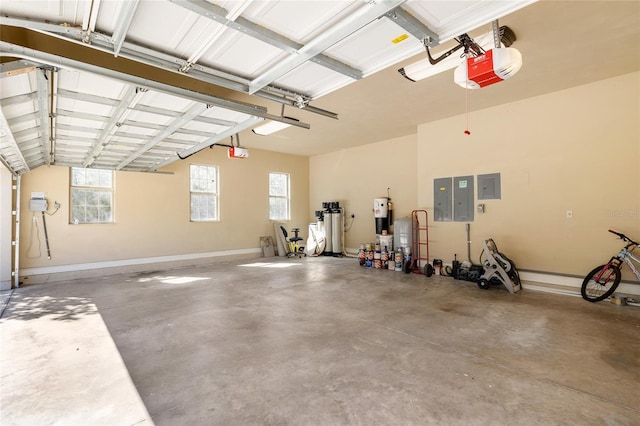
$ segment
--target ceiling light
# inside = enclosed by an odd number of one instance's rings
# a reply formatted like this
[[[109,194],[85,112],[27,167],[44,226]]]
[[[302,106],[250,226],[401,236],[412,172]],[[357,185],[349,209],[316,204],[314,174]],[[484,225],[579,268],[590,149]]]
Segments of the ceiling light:
[[[271,120],[251,130],[255,133],[262,136],[266,136],[292,126],[297,126],[309,129],[311,127],[305,123],[301,123],[298,119],[290,117],[284,115],[285,104],[282,104],[280,116],[276,118],[269,118]]]
[[[270,121],[251,130],[256,134],[266,136],[284,129],[289,127],[293,125],[286,122],[274,121]],[[300,120],[290,117],[283,117],[283,119],[292,120],[297,122]]]

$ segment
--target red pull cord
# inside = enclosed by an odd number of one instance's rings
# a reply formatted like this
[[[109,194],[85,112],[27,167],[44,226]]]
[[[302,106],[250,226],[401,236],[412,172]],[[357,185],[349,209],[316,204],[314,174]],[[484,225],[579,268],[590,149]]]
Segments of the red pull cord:
[[[467,80],[465,86],[465,104],[466,124],[466,129],[463,134],[470,135],[471,133],[469,130],[469,121],[468,100],[468,89],[469,91],[468,84],[468,77],[467,75]]]

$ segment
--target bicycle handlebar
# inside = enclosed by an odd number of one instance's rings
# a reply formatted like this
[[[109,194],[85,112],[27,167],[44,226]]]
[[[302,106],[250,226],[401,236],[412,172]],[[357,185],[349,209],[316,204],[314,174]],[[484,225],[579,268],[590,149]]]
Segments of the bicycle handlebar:
[[[624,234],[609,229],[608,232],[612,233],[616,235],[621,239],[634,245],[639,246],[640,244],[640,243],[636,242],[632,240]]]

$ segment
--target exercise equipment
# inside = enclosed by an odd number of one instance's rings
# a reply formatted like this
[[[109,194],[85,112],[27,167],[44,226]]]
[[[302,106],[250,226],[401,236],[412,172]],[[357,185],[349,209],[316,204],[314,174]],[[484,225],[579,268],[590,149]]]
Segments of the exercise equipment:
[[[518,272],[513,261],[512,261],[505,255],[499,252],[496,244],[493,239],[483,240],[483,250],[480,256],[480,260],[484,269],[484,272],[477,281],[477,285],[482,289],[488,289],[491,284],[503,284],[507,289],[512,294],[521,290],[521,284]]]

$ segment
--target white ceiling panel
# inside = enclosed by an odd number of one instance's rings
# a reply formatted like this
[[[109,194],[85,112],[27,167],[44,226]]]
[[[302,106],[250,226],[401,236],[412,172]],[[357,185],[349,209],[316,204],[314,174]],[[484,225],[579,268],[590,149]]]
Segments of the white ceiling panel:
[[[202,57],[202,63],[223,70],[233,72],[246,78],[252,78],[257,76],[270,65],[277,62],[280,58],[285,57],[282,50],[257,39],[241,34],[234,30],[227,29],[224,34]]]
[[[288,74],[274,82],[279,86],[303,93],[307,94],[313,98],[317,98],[340,88],[354,81],[353,79],[331,71],[326,68],[311,62],[307,62]]]
[[[10,78],[0,78],[0,90],[3,99],[9,98],[15,96],[30,93],[35,91],[37,87],[35,78],[35,71],[17,75]]]
[[[132,0],[121,0],[117,1],[111,0],[101,0],[99,4],[99,12],[97,16],[96,30],[109,34],[112,34],[119,22],[120,14],[125,7],[126,3]]]
[[[59,88],[66,89],[89,94],[113,100],[118,99],[122,92],[128,85],[119,81],[93,74],[76,72],[77,78],[67,79],[67,71],[62,73],[58,84]]]
[[[193,121],[187,124],[181,128],[187,130],[191,130],[208,133],[209,134],[217,134],[223,132],[228,127],[203,122]],[[178,130],[177,133],[181,133],[181,130]]]
[[[380,19],[359,30],[356,34],[342,41],[326,51],[328,55],[361,69],[365,76],[369,75],[416,54],[424,51],[421,42],[390,20],[386,19]]]
[[[2,0],[1,5],[3,14],[5,13],[9,15],[25,17],[33,19],[45,19],[66,22],[72,25],[81,25],[86,6],[91,2],[87,0]]]
[[[421,1],[409,0],[404,7],[418,17],[434,31],[440,30],[453,21],[454,17],[459,16],[467,11],[476,7],[481,3],[474,1],[433,1],[428,3]]]
[[[27,129],[35,128],[38,126],[39,122],[33,113],[32,114],[33,110],[32,108],[30,112],[27,116],[32,118],[31,119],[26,121],[22,121],[19,123],[11,126],[12,131],[16,134],[23,131]]]
[[[187,59],[204,45],[219,37],[221,33],[227,30],[224,26],[207,18],[199,16],[193,13],[189,13],[179,25],[175,25],[174,31],[170,32],[171,36],[168,46],[171,46],[174,51],[181,57]]]
[[[128,40],[137,42],[162,51],[174,51],[181,56],[186,56],[189,43],[182,45],[184,39],[189,37],[190,30],[194,27],[195,33],[200,34],[203,27],[207,25],[207,20],[201,19],[196,15],[186,9],[166,1],[141,0],[127,35]],[[116,17],[112,16],[105,19],[113,19]]]
[[[154,135],[158,132],[155,130],[143,127],[141,126],[145,123],[139,123],[142,125],[135,125],[138,124],[134,121],[129,121],[128,119],[127,123],[124,123],[118,127],[118,132],[130,133],[134,133],[138,135],[142,138],[146,138]]]
[[[22,142],[31,140],[33,138],[37,137],[40,131],[40,123],[37,119],[28,122],[21,125],[16,126],[17,130],[12,133],[16,141]]]
[[[63,115],[58,114],[56,119],[58,124],[83,127],[92,127],[96,129],[101,129],[104,123],[105,122],[98,121],[86,120],[81,118],[71,117],[66,117]]]
[[[27,115],[33,116],[34,117],[32,121],[36,121],[37,120],[34,113],[38,111],[37,107],[34,104],[34,102],[24,102],[16,104],[7,106],[2,108],[4,114],[7,120],[10,120],[15,117],[21,117]],[[16,132],[23,129],[26,123],[20,123],[15,125]],[[14,128],[12,126],[12,131]]]
[[[73,126],[73,130],[67,129],[63,130],[59,128],[59,133],[70,137],[89,138],[95,135],[100,129],[98,128],[85,128],[78,126]]]
[[[129,109],[126,118],[129,120],[137,121],[165,126],[169,124],[172,118],[164,115],[148,113],[149,112],[137,111]],[[140,102],[137,104],[142,105],[142,103]]]
[[[308,42],[359,8],[365,6],[365,1],[305,1],[275,0],[273,1],[255,1],[246,11],[246,18],[264,27],[272,30],[291,39],[300,43]]]
[[[498,0],[480,1],[424,1],[412,0],[405,3],[404,8],[438,34],[441,43],[484,25],[531,4],[537,0],[518,0],[502,1]]]
[[[250,118],[250,116],[246,114],[239,112],[226,109],[218,107],[211,107],[201,114],[202,117],[214,118],[228,121],[236,123],[242,122]]]
[[[111,116],[113,108],[111,106],[88,102],[79,100],[71,99],[64,97],[58,97],[58,107],[66,110],[78,112],[86,112],[97,115]]]
[[[163,93],[152,91],[145,93],[144,98],[137,104],[151,106],[168,109],[179,112],[184,112],[191,106],[192,102],[191,100],[178,97]]]

